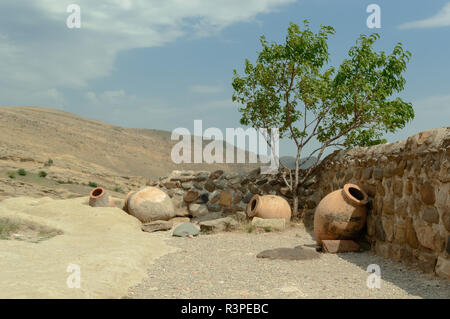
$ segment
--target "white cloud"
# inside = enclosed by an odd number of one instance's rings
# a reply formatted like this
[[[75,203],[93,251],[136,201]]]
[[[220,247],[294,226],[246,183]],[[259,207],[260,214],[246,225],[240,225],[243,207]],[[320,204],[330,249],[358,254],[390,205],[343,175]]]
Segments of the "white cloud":
[[[444,5],[444,6],[437,14],[429,18],[424,19],[405,23],[399,26],[400,29],[409,29],[422,28],[441,27],[450,26],[450,1]]]
[[[9,106],[41,106],[60,109],[64,109],[67,105],[67,101],[63,93],[56,88],[42,89],[28,89],[25,94],[22,89],[12,86],[7,87],[3,86],[0,89],[0,97],[1,95],[0,105]]]
[[[250,21],[259,14],[271,12],[284,4],[290,3],[296,0],[226,0],[222,1],[200,0],[135,0],[98,0],[94,1],[80,0],[76,2],[81,8],[81,29],[67,29],[66,22],[68,15],[66,8],[74,0],[0,1],[0,68],[2,72],[0,79],[0,92],[15,90],[23,93],[17,97],[18,101],[35,91],[44,91],[54,88],[59,90],[63,88],[84,89],[90,80],[110,75],[118,52],[137,48],[161,46],[174,41],[182,37],[211,35],[234,23]],[[44,102],[36,99],[35,104]]]
[[[193,93],[204,94],[212,94],[221,92],[224,89],[220,86],[204,85],[194,85],[196,86],[191,86],[189,89],[189,91]]]
[[[89,91],[84,94],[84,99],[80,100],[81,107],[81,113],[91,118],[95,118],[107,123],[129,127],[140,128],[153,128],[166,129],[170,130],[176,127],[192,125],[192,118],[205,119],[212,114],[216,114],[216,111],[232,111],[237,109],[236,104],[229,99],[212,99],[187,105],[172,105],[164,100],[152,98],[145,98],[131,94],[122,89],[112,91],[95,92]]]

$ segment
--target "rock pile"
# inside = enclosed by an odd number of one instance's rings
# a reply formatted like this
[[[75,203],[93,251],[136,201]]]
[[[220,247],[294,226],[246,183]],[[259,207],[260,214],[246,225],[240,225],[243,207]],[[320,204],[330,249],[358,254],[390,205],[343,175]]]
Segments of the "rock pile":
[[[267,194],[280,196],[286,200],[290,205],[292,202],[292,195],[279,174],[269,175],[261,175],[259,169],[256,169],[247,174],[228,174],[220,170],[211,173],[203,171],[198,172],[192,171],[173,171],[169,176],[160,178],[158,182],[154,182],[150,185],[158,187],[167,193],[173,199],[175,210],[175,216],[189,216],[194,221],[200,222],[235,215],[238,220],[242,220],[246,216],[245,212],[248,204],[254,195],[263,195]],[[316,180],[312,179],[307,186],[300,190],[307,193],[308,188],[314,184]]]

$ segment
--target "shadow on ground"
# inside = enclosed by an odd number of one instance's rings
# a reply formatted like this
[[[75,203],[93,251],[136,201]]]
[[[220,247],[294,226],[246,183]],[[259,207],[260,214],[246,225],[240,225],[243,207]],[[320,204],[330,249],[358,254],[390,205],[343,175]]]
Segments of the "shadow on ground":
[[[382,280],[389,282],[402,289],[408,293],[408,294],[424,298],[430,298],[424,291],[424,287],[429,287],[429,289],[435,291],[437,287],[440,293],[439,299],[440,298],[450,299],[450,280],[443,279],[439,278],[432,274],[428,274],[424,273],[416,267],[376,255],[373,251],[364,251],[357,253],[338,253],[337,256],[342,259],[355,265],[366,271],[368,270],[367,258],[361,258],[363,254],[370,257],[371,263],[380,266]],[[313,230],[305,228],[309,235],[315,240],[315,238]],[[368,277],[370,274],[368,271]]]

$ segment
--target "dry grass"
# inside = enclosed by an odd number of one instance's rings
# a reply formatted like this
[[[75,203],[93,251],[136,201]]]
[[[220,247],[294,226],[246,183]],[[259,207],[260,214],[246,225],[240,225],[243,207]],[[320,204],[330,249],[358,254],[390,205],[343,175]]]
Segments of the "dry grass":
[[[0,220],[0,239],[7,240],[20,240],[34,243],[38,243],[44,240],[46,240],[58,235],[62,234],[62,231],[55,229],[29,221],[24,220],[1,217]]]

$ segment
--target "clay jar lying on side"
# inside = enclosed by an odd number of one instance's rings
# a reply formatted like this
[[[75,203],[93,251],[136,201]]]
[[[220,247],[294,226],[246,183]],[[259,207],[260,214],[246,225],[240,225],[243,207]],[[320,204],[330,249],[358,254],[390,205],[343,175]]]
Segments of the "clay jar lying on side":
[[[365,224],[366,220],[366,205],[368,201],[368,196],[360,187],[354,184],[345,184],[343,188],[332,192],[324,197],[316,208],[314,218],[314,233],[318,244],[321,245],[323,240],[354,239],[359,235]]]
[[[147,187],[135,192],[129,192],[125,200],[124,209],[126,212],[140,220],[143,223],[145,223],[157,220],[169,220],[175,216],[173,203],[170,197],[163,191],[155,187]]]
[[[265,219],[280,218],[284,218],[288,224],[291,218],[291,209],[289,203],[283,198],[279,196],[273,195],[263,195],[265,196],[254,195],[250,201],[247,206],[247,215],[250,217],[259,217]]]

